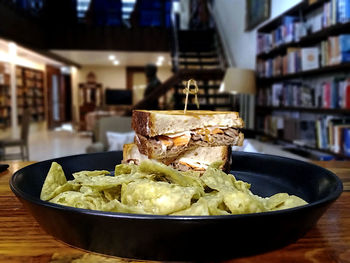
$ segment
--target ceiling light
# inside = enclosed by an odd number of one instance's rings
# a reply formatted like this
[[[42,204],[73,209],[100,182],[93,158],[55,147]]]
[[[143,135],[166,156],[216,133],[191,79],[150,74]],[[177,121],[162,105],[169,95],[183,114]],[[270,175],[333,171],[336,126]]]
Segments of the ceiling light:
[[[17,46],[14,42],[10,42],[8,45],[9,51],[9,55],[12,56],[16,56],[17,52]]]
[[[115,55],[109,55],[109,60],[115,60]]]
[[[114,60],[113,63],[115,65],[119,65],[119,61],[118,60]]]

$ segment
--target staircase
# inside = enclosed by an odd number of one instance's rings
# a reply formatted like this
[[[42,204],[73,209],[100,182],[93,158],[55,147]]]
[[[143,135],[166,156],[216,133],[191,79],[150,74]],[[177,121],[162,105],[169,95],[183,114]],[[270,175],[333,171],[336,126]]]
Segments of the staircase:
[[[133,109],[149,109],[147,101],[156,98],[160,98],[161,104],[161,108],[167,110],[172,109],[183,110],[185,106],[185,99],[186,95],[183,91],[186,86],[186,82],[190,79],[196,80],[199,91],[197,95],[201,110],[233,110],[232,94],[220,93],[219,88],[224,76],[225,70],[228,66],[223,50],[219,36],[215,27],[204,30],[187,30],[185,31],[177,29],[174,16],[172,18],[172,66],[174,75],[164,82],[147,97],[134,106]],[[189,95],[187,109],[198,109],[194,102],[195,95]]]
[[[196,30],[178,31],[178,46],[179,50],[178,59],[178,69],[223,69],[224,66],[221,60],[217,46],[216,35],[213,29],[207,30]]]
[[[200,109],[205,110],[232,110],[232,95],[218,92],[222,81],[225,69],[227,65],[219,36],[214,28],[205,30],[195,30],[177,31],[173,29],[174,40],[173,47],[173,72],[191,70],[197,70],[197,76],[196,80],[199,88],[198,99],[200,105]],[[174,87],[174,109],[184,109],[185,98],[186,96],[183,92],[187,79],[181,79]],[[196,109],[194,102],[194,96],[190,95],[189,100],[188,109]],[[214,71],[218,74],[213,74]]]

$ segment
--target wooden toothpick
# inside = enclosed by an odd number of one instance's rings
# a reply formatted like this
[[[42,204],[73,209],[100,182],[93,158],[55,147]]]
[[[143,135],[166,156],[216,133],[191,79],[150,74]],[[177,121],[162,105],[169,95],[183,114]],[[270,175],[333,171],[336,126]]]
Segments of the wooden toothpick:
[[[187,110],[188,98],[189,94],[195,95],[195,102],[197,106],[198,110],[199,109],[199,105],[197,95],[198,91],[198,87],[196,81],[193,79],[191,79],[187,81],[187,83],[186,87],[183,91],[184,94],[186,94],[185,103],[184,113],[185,115]],[[195,86],[194,87],[194,89],[190,90],[191,85]]]

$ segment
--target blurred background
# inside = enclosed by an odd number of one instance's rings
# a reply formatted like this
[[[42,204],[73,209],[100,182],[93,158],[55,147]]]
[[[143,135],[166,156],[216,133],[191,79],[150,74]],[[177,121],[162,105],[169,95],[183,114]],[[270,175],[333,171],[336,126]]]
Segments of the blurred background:
[[[350,2],[345,0],[154,0],[0,0],[0,160],[19,159],[38,161],[61,156],[90,152],[120,150],[123,144],[132,141],[133,135],[130,125],[130,117],[133,109],[184,109],[184,86],[189,79],[195,79],[199,89],[198,96],[200,109],[239,111],[245,122],[246,141],[243,146],[233,150],[267,153],[304,160],[346,160],[350,158],[350,84],[349,80],[350,62]],[[190,96],[188,108],[195,109],[194,96]]]

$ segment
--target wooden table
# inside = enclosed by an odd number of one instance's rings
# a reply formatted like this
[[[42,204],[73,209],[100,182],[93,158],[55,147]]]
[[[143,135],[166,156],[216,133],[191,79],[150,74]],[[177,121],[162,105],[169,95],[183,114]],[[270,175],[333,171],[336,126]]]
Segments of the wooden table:
[[[29,164],[29,162],[9,162],[10,166],[9,170],[0,173],[0,262],[12,263],[17,262],[33,263],[60,262],[71,262],[74,258],[79,260],[73,262],[130,262],[130,260],[108,257],[85,252],[81,250],[73,248],[59,241],[48,235],[43,231],[35,220],[24,208],[11,191],[8,183],[11,176],[15,171]],[[350,162],[317,162],[317,164],[326,168],[337,174],[342,180],[344,184],[344,191],[340,198],[334,203],[318,222],[316,226],[295,243],[284,248],[263,254],[250,257],[236,259],[225,262],[299,262],[313,262],[350,262]]]

